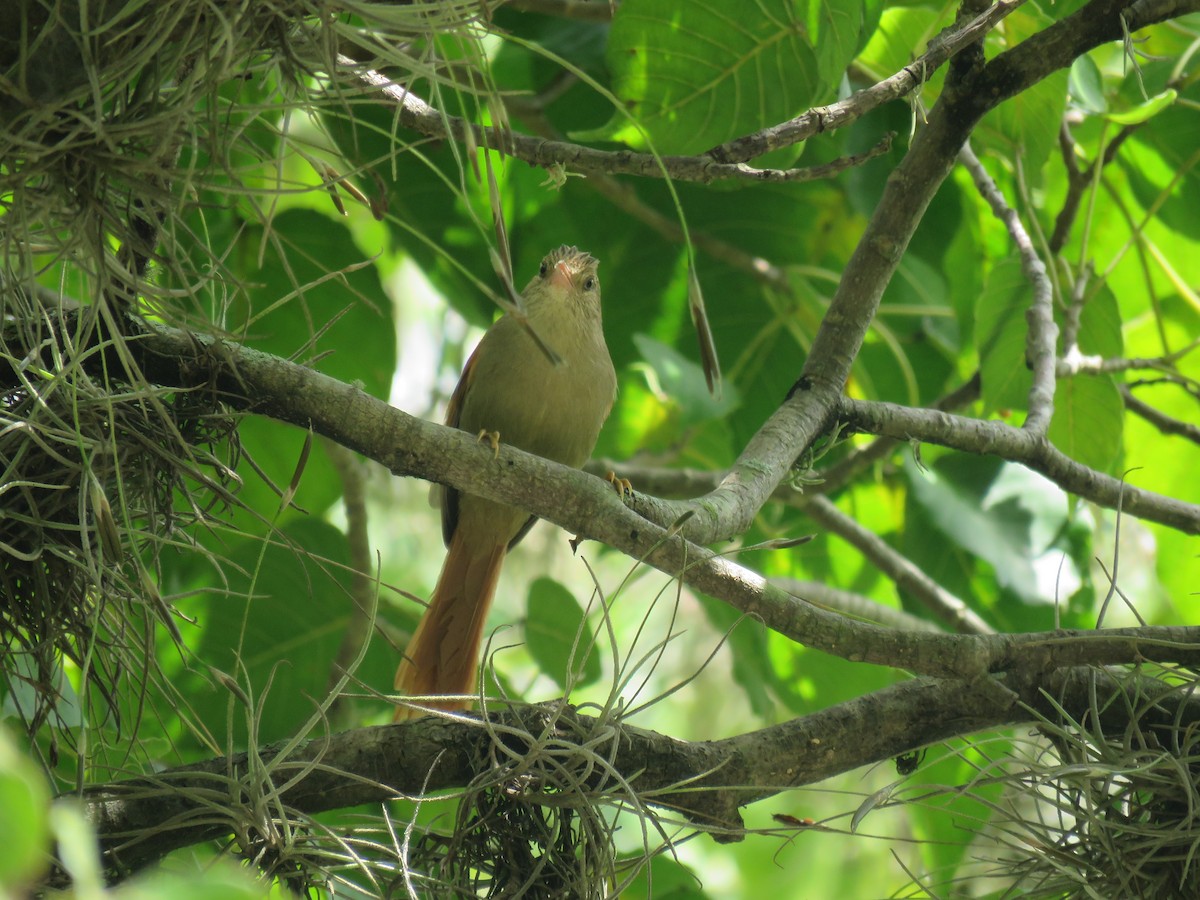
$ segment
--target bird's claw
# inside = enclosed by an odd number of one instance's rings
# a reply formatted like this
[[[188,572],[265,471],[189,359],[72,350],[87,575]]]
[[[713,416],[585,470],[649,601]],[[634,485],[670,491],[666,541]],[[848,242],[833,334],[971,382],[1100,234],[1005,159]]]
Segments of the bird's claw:
[[[483,442],[485,439],[490,445],[493,450],[494,458],[498,458],[500,439],[500,435],[498,431],[490,431],[486,429],[481,429],[477,437],[477,442]]]
[[[634,493],[632,484],[629,480],[617,476],[615,472],[609,471],[606,476],[606,480],[611,484],[623,501],[633,498]]]

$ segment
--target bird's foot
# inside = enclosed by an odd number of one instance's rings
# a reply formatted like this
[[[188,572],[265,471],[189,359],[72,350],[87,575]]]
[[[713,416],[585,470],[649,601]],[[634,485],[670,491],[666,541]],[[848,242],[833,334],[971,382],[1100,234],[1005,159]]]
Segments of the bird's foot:
[[[500,439],[500,433],[497,431],[490,431],[486,429],[481,429],[477,437],[477,442],[487,441],[493,449],[494,458],[498,458]]]
[[[606,480],[611,484],[623,501],[629,500],[633,498],[634,493],[631,481],[627,479],[617,476],[615,472],[609,471],[606,476]]]

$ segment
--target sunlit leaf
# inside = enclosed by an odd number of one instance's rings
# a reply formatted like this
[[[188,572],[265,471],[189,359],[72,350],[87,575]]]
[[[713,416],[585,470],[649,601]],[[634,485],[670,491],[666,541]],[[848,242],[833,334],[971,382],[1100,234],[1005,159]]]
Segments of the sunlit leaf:
[[[1026,342],[1028,330],[1024,317],[1032,292],[1017,259],[1011,258],[997,263],[990,274],[983,292],[979,297],[975,312],[975,341],[980,359],[982,394],[985,406],[990,411],[1025,408],[1032,379],[1026,363]]]
[[[1124,404],[1112,377],[1108,375],[1082,375],[1071,378],[1060,379],[1055,390],[1055,408],[1048,435],[1056,447],[1077,461],[1102,472],[1111,472],[1121,447],[1124,416]]]
[[[1178,97],[1177,91],[1173,89],[1168,89],[1133,108],[1119,112],[1107,112],[1107,118],[1114,123],[1121,125],[1134,125],[1144,123],[1172,105]]]
[[[792,116],[812,104],[831,87],[820,80],[817,57],[794,3],[775,1],[751,4],[728,0],[681,4],[668,0],[628,0],[617,7],[606,53],[615,93],[642,127],[647,129],[658,151],[666,153],[695,153]],[[604,128],[576,137],[587,140],[606,137],[640,147],[646,144],[638,129],[618,114]],[[840,53],[832,53],[823,69],[843,69],[853,54],[844,55],[854,42],[848,40]],[[839,67],[833,57],[844,57]]]

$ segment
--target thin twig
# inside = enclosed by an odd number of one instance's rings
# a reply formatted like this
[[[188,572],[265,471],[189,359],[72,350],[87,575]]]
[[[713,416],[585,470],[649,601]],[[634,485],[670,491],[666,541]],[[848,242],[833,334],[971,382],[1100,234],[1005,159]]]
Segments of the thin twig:
[[[1017,248],[1023,271],[1033,290],[1032,303],[1026,313],[1028,328],[1027,353],[1033,376],[1028,399],[1029,410],[1023,427],[1036,435],[1045,435],[1053,415],[1058,328],[1053,316],[1053,291],[1046,269],[1016,211],[1009,204],[968,143],[960,149],[959,157],[970,174],[980,194],[988,204],[995,216],[1003,222]]]
[[[485,127],[439,111],[404,86],[371,69],[365,69],[353,59],[339,54],[338,61],[341,66],[354,71],[360,80],[377,89],[397,104],[400,123],[428,137],[453,140],[491,149],[538,167],[586,174],[631,175],[705,183],[721,180],[778,183],[792,183],[831,178],[851,167],[860,165],[885,153],[890,149],[891,135],[867,151],[817,166],[788,169],[765,169],[752,167],[742,162],[718,162],[710,156],[666,156],[630,151],[606,151],[567,142],[520,134],[500,127]]]
[[[1147,421],[1163,434],[1182,437],[1194,443],[1200,444],[1200,427],[1192,423],[1179,420],[1165,414],[1137,398],[1127,385],[1120,385],[1119,389],[1127,409]]]

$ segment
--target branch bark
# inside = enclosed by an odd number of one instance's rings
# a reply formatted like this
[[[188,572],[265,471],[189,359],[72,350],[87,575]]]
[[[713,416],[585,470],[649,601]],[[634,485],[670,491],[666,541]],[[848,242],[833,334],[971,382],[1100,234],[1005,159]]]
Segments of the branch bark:
[[[300,365],[210,337],[199,337],[160,327],[128,344],[146,376],[157,383],[215,390],[220,399],[236,407],[308,428],[375,460],[397,475],[420,477],[524,509],[582,537],[601,541],[753,616],[794,641],[847,659],[895,667],[933,676],[974,677],[1017,665],[1026,653],[1044,654],[1043,645],[1070,656],[1070,664],[1111,664],[1153,659],[1187,663],[1200,660],[1200,628],[1113,629],[1100,632],[1056,632],[1051,635],[949,635],[900,632],[848,619],[772,587],[763,577],[687,540],[676,527],[669,530],[626,507],[605,481],[502,444],[496,453],[464,432],[414,418],[350,386]],[[1072,637],[1083,637],[1086,651],[1067,647]],[[109,360],[96,358],[97,365],[119,366],[120,354]],[[1056,655],[1053,664],[1066,664]]]
[[[88,817],[97,830],[110,872],[125,874],[143,868],[176,849],[234,833],[255,819],[243,810],[268,795],[276,812],[306,815],[462,787],[494,767],[496,758],[513,760],[514,769],[545,739],[583,745],[604,731],[612,770],[630,776],[641,803],[681,813],[723,843],[744,838],[739,807],[940,741],[1014,723],[1059,719],[1062,711],[1078,722],[1096,716],[1106,730],[1120,732],[1136,709],[1141,728],[1183,731],[1200,719],[1200,701],[1157,681],[1119,672],[1071,669],[1044,676],[1032,669],[999,679],[906,681],[801,718],[718,741],[682,741],[625,723],[606,722],[582,715],[570,707],[552,703],[491,713],[486,728],[474,717],[428,717],[408,724],[362,728],[294,745],[284,742],[242,753],[85,790],[82,797]],[[600,766],[587,787],[595,802],[617,803],[629,793]],[[512,776],[503,769],[493,772],[496,785],[507,784]],[[502,753],[488,752],[495,741],[503,742]],[[1106,702],[1122,695],[1126,702]]]
[[[934,410],[920,410],[889,403],[844,399],[840,407],[840,417],[856,430],[901,440],[918,440],[972,453],[993,455],[1022,464],[1044,475],[1066,491],[1095,503],[1174,528],[1189,534],[1200,534],[1200,506],[1132,486],[1124,481],[1093,470],[1067,457],[1046,438],[1001,422],[975,419]]]

